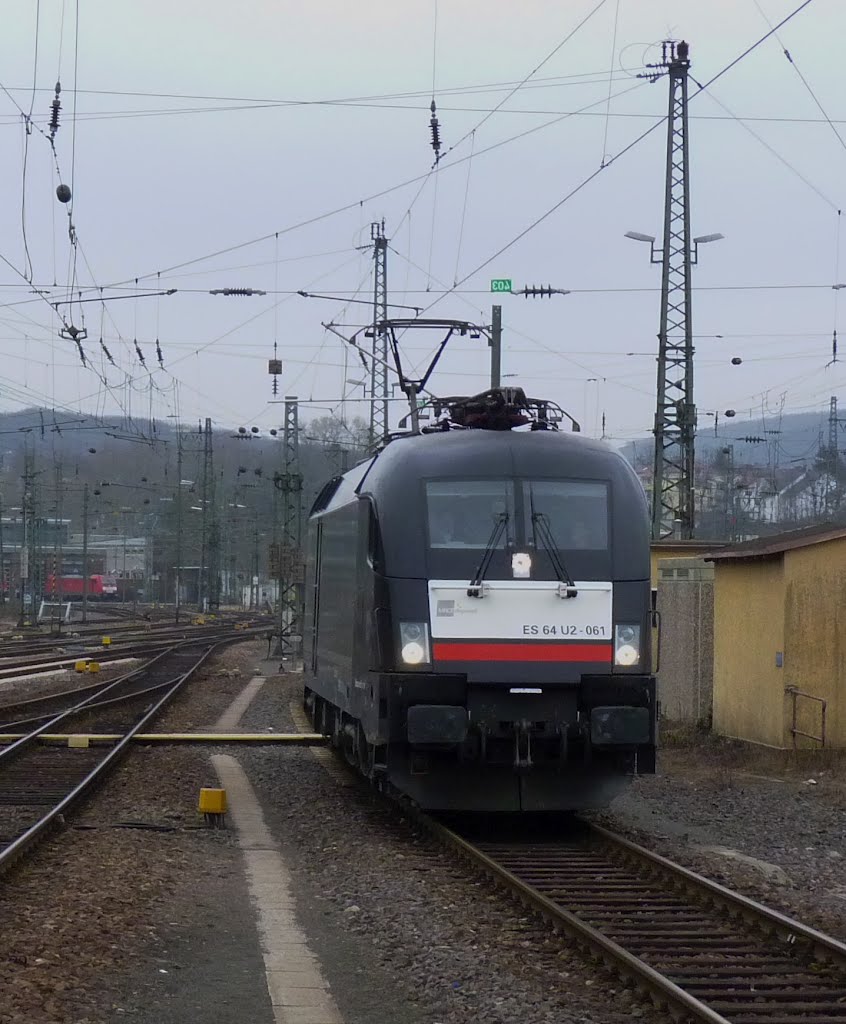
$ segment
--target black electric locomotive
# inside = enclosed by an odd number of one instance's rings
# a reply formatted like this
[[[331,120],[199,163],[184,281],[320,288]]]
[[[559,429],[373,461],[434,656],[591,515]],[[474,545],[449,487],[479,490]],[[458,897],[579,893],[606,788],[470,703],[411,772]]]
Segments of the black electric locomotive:
[[[453,405],[437,428],[393,439],[373,457],[326,485],[316,499],[309,519],[304,628],[305,701],[316,728],[329,734],[363,772],[390,785],[427,809],[479,811],[571,810],[606,805],[633,774],[654,772],[656,727],[655,681],[650,670],[651,606],[648,513],[641,484],[623,456],[604,443],[554,429],[545,404],[530,401],[516,388]]]

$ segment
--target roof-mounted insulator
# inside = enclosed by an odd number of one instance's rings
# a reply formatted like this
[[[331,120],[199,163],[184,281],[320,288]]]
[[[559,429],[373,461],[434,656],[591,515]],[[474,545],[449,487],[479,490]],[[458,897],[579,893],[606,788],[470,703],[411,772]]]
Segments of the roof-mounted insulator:
[[[53,141],[58,130],[59,126],[59,119],[61,108],[61,102],[60,98],[61,90],[61,84],[58,80],[55,86],[55,95],[51,105],[51,111],[49,125],[50,140]]]
[[[430,119],[431,141],[431,145],[435,155],[435,164],[439,162],[441,154],[441,149],[440,128],[438,119],[436,115],[436,104],[433,98],[430,108],[432,115]]]

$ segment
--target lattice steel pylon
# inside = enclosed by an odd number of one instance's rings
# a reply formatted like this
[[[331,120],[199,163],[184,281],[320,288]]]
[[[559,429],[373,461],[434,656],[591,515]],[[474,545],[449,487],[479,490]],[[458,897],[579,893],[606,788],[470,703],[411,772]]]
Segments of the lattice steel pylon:
[[[198,606],[200,611],[219,608],[220,599],[220,532],[215,499],[215,491],[212,420],[206,417],[203,432],[202,510],[201,559],[198,592]]]
[[[370,381],[370,442],[380,441],[387,435],[389,427],[388,412],[389,400],[388,367],[388,344],[387,331],[383,325],[388,316],[387,269],[387,252],[388,240],[385,236],[385,220],[371,223],[371,237],[373,244],[374,274],[374,294]]]
[[[302,552],[302,478],[299,461],[298,399],[294,396],[286,396],[284,404],[285,415],[283,430],[283,470],[274,475],[274,485],[283,493],[281,535],[277,558],[278,596],[278,640],[276,655],[293,660],[298,657],[301,647],[304,566]]]
[[[660,318],[652,507],[652,533],[654,540],[678,534],[684,539],[693,538],[695,525],[694,492],[696,410],[694,402],[693,343],[691,307],[691,271],[692,259],[690,229],[688,131],[688,72],[690,64],[688,43],[665,42],[662,62],[654,67],[661,74],[666,73],[669,80],[669,101],[662,259],[661,314]]]
[[[839,428],[844,421],[838,415],[838,401],[836,396],[831,396],[828,424],[828,448],[826,454],[826,468],[828,477],[825,498],[825,515],[831,515],[838,512],[841,504],[840,473]]]

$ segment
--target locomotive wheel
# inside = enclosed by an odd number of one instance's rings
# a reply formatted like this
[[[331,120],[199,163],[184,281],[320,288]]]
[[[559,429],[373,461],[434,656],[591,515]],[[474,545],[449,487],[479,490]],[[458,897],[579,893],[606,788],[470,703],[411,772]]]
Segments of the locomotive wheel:
[[[375,745],[368,743],[363,730],[359,724],[357,738],[358,768],[366,777],[371,777],[373,773],[373,769],[375,758]]]
[[[330,705],[322,698],[316,697],[315,704],[313,724],[316,732],[332,737],[333,735],[333,718]]]
[[[353,767],[358,767],[358,734],[349,730],[346,726],[342,726],[340,741],[343,754],[348,763]]]

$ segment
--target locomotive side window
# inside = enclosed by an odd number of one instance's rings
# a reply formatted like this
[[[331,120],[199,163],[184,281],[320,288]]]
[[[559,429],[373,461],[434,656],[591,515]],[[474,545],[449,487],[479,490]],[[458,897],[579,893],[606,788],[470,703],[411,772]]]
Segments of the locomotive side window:
[[[426,494],[430,546],[434,549],[485,549],[497,524],[497,517],[504,513],[508,516],[506,530],[501,533],[497,546],[504,549],[514,535],[514,486],[511,480],[449,480],[445,481],[427,481]]]
[[[523,481],[522,495],[527,541],[533,538],[532,515],[543,516],[556,543],[556,547],[561,550],[606,550],[608,546],[608,496],[606,483],[600,482],[567,481],[557,480]]]

